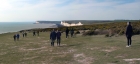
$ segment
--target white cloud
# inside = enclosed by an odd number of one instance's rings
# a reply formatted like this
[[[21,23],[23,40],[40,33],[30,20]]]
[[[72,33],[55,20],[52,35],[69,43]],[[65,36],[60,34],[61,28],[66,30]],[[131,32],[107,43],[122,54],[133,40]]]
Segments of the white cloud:
[[[67,4],[61,4],[67,2],[68,0],[63,1],[61,0],[42,0],[32,3],[32,1],[26,0],[0,0],[0,21],[28,21],[45,20],[76,20],[74,19],[81,20],[106,20],[123,19],[140,19],[140,12],[139,14],[140,8],[140,2],[138,1],[130,3],[120,4],[122,2],[118,1],[110,1],[110,0],[102,2],[98,2],[94,0],[75,0],[70,3],[66,5]],[[59,6],[60,5],[62,6]]]

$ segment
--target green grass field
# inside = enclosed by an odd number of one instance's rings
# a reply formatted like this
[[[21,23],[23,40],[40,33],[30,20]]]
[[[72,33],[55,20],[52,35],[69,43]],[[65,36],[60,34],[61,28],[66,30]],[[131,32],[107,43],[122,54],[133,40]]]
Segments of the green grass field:
[[[140,35],[137,35],[133,36],[132,41],[132,46],[130,47],[126,47],[126,40],[125,36],[111,37],[106,37],[103,35],[88,36],[76,35],[76,37],[66,39],[65,37],[65,33],[62,34],[61,46],[57,46],[56,47],[56,42],[54,47],[52,47],[50,45],[49,36],[49,32],[44,32],[40,33],[40,36],[38,36],[33,37],[31,32],[27,34],[29,35],[25,38],[22,37],[22,34],[19,41],[14,42],[12,37],[14,33],[0,34],[0,64],[140,64]]]

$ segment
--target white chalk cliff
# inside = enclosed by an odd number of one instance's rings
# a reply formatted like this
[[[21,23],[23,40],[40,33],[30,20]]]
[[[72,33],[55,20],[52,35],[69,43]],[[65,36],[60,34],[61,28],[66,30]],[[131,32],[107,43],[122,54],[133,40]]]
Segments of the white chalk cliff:
[[[61,21],[61,25],[66,26],[79,26],[84,25],[80,22],[78,23],[74,23],[70,24],[64,21]]]

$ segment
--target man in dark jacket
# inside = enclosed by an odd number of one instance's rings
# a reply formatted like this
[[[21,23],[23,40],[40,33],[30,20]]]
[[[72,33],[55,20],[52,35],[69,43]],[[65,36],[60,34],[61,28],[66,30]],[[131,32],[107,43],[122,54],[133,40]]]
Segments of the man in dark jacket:
[[[26,33],[22,32],[23,37],[26,35],[24,34]]]
[[[69,30],[70,29],[66,28],[66,38],[70,37],[69,36],[68,33],[69,35]]]
[[[27,33],[25,31],[25,37],[27,37]]]
[[[18,41],[20,37],[20,35],[19,34],[16,35],[17,39]]]
[[[71,37],[73,37],[74,31],[73,27],[70,32],[71,33]]]
[[[132,46],[131,45],[131,40],[132,34],[133,32],[132,27],[130,22],[127,22],[126,34],[127,40],[127,46],[126,47]]]
[[[39,31],[37,31],[38,37],[39,35]]]
[[[50,34],[51,44],[51,46],[54,46],[54,44],[56,37],[56,32],[54,30],[53,28],[53,30]]]
[[[60,45],[61,35],[61,33],[58,29],[56,34],[57,40],[57,45],[61,46]]]
[[[16,40],[16,36],[17,38],[16,34],[13,36],[14,40],[15,42]]]
[[[34,30],[33,32],[33,36],[36,36],[36,32]]]

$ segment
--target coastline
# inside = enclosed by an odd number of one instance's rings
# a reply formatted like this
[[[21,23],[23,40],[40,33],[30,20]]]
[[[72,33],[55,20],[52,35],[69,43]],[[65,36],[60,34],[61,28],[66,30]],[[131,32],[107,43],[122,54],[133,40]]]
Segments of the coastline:
[[[15,33],[22,31],[28,31],[42,29],[46,29],[53,28],[57,28],[59,27],[55,25],[57,24],[32,24],[35,25],[28,28],[23,26],[21,27],[24,27],[20,29],[16,29],[16,27],[13,28],[14,27],[9,27],[7,28],[12,28],[14,30],[9,29],[11,30],[9,30],[6,28],[8,31],[4,30],[5,31],[1,30],[0,34]],[[16,26],[19,27],[21,26]],[[3,27],[3,26],[2,25],[2,27]]]
[[[33,24],[33,22],[0,22],[0,34],[2,34],[14,32],[18,32],[22,30],[27,30],[34,29],[38,29],[42,28],[40,29],[47,28],[57,28],[53,26],[54,27],[50,27],[55,24]]]
[[[57,27],[53,26],[55,27],[42,28],[38,28],[26,29],[22,29],[18,31],[10,32],[6,32],[0,33],[0,34],[4,34],[13,33],[21,33],[19,32],[24,31],[29,32],[33,30],[37,30],[48,29],[55,28],[59,28]]]

